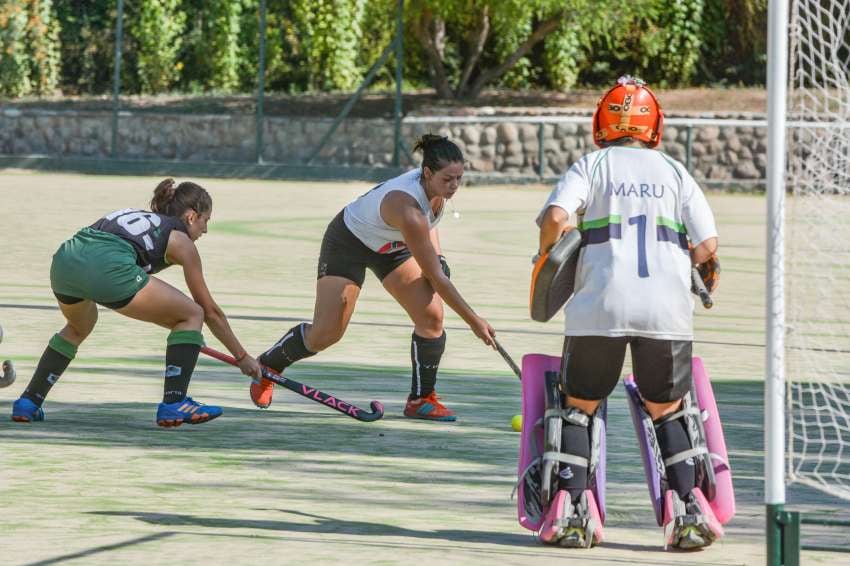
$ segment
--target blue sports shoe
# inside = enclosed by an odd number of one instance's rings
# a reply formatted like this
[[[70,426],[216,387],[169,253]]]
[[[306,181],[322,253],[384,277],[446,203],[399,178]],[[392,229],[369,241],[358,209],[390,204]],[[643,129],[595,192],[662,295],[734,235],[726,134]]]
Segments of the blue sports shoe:
[[[158,425],[162,427],[177,427],[184,423],[193,424],[197,424],[209,421],[221,415],[223,411],[220,407],[202,404],[195,401],[188,396],[182,400],[171,404],[160,403],[158,407],[156,420]]]
[[[25,423],[35,421],[43,421],[45,417],[43,409],[37,405],[31,400],[28,398],[22,397],[13,402],[13,408],[11,417],[13,421]]]

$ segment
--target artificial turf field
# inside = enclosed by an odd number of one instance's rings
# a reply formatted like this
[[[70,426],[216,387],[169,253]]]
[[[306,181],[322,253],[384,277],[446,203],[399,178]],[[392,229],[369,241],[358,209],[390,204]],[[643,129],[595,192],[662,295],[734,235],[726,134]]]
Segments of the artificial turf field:
[[[544,547],[516,523],[513,490],[519,435],[511,430],[510,417],[520,411],[519,383],[497,354],[483,346],[452,311],[446,314],[448,341],[437,390],[460,418],[454,425],[415,421],[400,416],[410,381],[409,350],[411,327],[405,314],[370,273],[346,337],[336,346],[291,368],[289,376],[364,407],[374,398],[385,404],[386,416],[376,423],[360,423],[279,388],[270,410],[255,409],[247,394],[248,380],[234,368],[202,356],[189,391],[196,400],[225,407],[224,416],[210,423],[167,430],[155,427],[154,414],[161,395],[166,330],[102,310],[97,327],[45,402],[46,422],[24,425],[8,420],[12,402],[22,392],[49,337],[64,325],[49,288],[50,257],[61,241],[110,210],[146,206],[159,178],[91,176],[4,171],[0,183],[3,231],[0,237],[0,321],[6,333],[0,356],[16,361],[19,379],[0,396],[0,492],[0,564],[350,564],[526,564],[532,560],[600,564],[760,564],[764,562],[763,464],[764,268],[764,198],[710,193],[721,237],[722,280],[713,310],[697,309],[695,353],[703,357],[713,381],[727,437],[739,511],[727,528],[727,537],[707,550],[687,553],[664,552],[648,498],[635,437],[621,387],[609,402],[607,520],[604,545],[588,551]],[[214,197],[209,233],[198,241],[208,284],[244,345],[258,354],[295,323],[312,317],[317,255],[325,225],[347,202],[370,186],[363,183],[312,183],[200,179]],[[541,325],[528,317],[528,281],[537,235],[533,221],[549,187],[464,187],[454,200],[460,219],[446,213],[440,234],[454,281],[471,305],[495,327],[501,343],[518,360],[528,352],[560,353],[562,317]],[[808,488],[792,486],[788,495],[789,506],[848,518],[850,505]],[[804,527],[804,544],[845,542],[846,532]],[[847,555],[807,551],[802,559],[808,564],[840,563]],[[162,272],[163,279],[185,289],[179,267]],[[208,330],[207,344],[222,349]]]

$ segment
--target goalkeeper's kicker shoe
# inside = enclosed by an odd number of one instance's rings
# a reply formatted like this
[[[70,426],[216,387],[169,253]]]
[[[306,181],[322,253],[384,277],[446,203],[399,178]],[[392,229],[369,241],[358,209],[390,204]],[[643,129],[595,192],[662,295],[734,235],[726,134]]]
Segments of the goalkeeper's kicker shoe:
[[[209,405],[205,405],[195,401],[191,397],[187,396],[182,400],[171,404],[160,403],[158,407],[156,420],[158,425],[166,428],[179,426],[184,423],[193,424],[197,424],[209,421],[221,415],[223,411],[220,407]]]
[[[684,501],[671,489],[665,494],[664,525],[665,547],[672,546],[679,549],[686,550],[709,546],[724,535],[722,527],[716,518],[708,502],[699,488],[694,488],[686,497]]]
[[[404,409],[404,414],[406,417],[447,422],[452,422],[456,421],[456,417],[454,413],[440,402],[436,392],[432,391],[429,395],[414,399],[408,399],[407,403]]]
[[[593,495],[590,490],[585,490],[576,504],[572,503],[569,493],[565,490],[559,490],[554,497],[544,518],[544,522],[540,532],[540,539],[544,544],[557,545],[570,548],[589,548],[602,542],[603,538],[603,529],[602,520]]]
[[[31,400],[28,398],[22,397],[13,402],[13,408],[11,417],[13,421],[25,423],[35,421],[43,421],[45,417],[43,409],[37,405]]]

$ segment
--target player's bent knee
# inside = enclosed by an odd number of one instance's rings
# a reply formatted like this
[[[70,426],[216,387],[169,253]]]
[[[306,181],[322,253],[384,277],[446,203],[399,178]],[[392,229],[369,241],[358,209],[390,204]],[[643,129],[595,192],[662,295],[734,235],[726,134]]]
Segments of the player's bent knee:
[[[203,308],[198,304],[193,302],[190,308],[190,322],[197,324],[199,329],[203,325],[205,318],[205,313]]]
[[[684,398],[680,398],[673,401],[662,402],[660,403],[644,399],[644,406],[653,420],[657,420],[667,416],[676,412],[680,409]]]
[[[443,325],[444,321],[444,312],[441,305],[437,305],[431,304],[419,313],[412,317],[417,330],[424,337],[433,338],[441,336],[444,329]]]
[[[80,344],[90,335],[94,328],[94,324],[88,325],[81,325],[68,323],[63,333],[65,338],[70,342],[76,344]]]
[[[571,407],[579,410],[589,415],[594,414],[599,406],[603,402],[600,400],[587,400],[569,396],[567,402],[568,407]]]
[[[309,332],[309,343],[308,348],[313,352],[317,353],[326,349],[340,341],[344,334],[344,329],[334,329],[328,330],[318,329],[314,325]]]

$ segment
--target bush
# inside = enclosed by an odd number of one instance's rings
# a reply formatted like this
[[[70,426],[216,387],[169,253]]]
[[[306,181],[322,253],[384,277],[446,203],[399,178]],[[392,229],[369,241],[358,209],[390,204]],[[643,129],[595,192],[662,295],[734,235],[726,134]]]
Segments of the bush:
[[[181,2],[177,0],[140,0],[128,14],[127,31],[136,55],[136,69],[139,88],[142,93],[159,93],[168,91],[179,78],[183,67],[183,62],[178,60],[177,55],[181,48],[186,17],[184,12],[179,9]]]
[[[606,7],[592,0],[420,0],[406,3],[404,70],[406,88],[434,86],[442,97],[474,98],[483,87],[571,89],[577,85],[608,86],[620,73],[637,75],[658,86],[684,86],[696,84],[764,84],[767,0],[633,0]],[[259,48],[259,0],[126,0],[122,52],[122,93],[195,92],[252,92],[256,89]],[[55,92],[97,94],[110,93],[112,85],[117,0],[0,0],[0,95],[20,96]],[[267,0],[266,89],[289,92],[352,90],[394,37],[396,0]],[[395,79],[392,56],[376,78],[377,86],[390,86]]]
[[[0,94],[14,97],[34,94],[41,95],[54,93],[59,77],[59,27],[51,0],[8,0],[0,4],[0,77]]]

